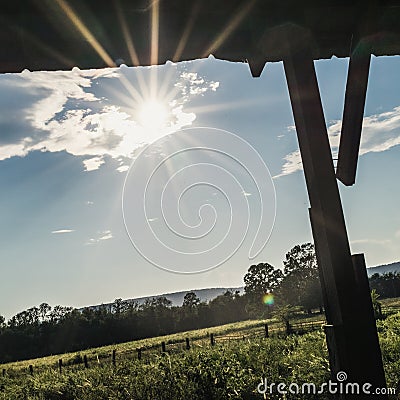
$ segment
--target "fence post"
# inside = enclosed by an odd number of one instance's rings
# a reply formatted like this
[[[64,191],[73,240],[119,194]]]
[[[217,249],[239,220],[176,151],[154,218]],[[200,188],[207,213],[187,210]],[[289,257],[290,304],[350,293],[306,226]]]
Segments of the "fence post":
[[[2,375],[4,378],[6,374],[6,370],[4,368],[2,371]]]
[[[210,342],[211,346],[214,346],[215,344],[214,334],[212,332],[210,335]]]
[[[190,342],[188,337],[186,337],[186,350],[189,350],[190,348]]]
[[[33,365],[29,365],[29,369],[30,375],[34,376],[33,375]]]
[[[265,338],[268,338],[269,336],[269,328],[267,323],[266,322],[264,326],[265,330]]]
[[[63,364],[62,363],[62,359],[59,359],[58,364],[59,368],[59,372],[61,375],[62,371],[62,368]]]
[[[112,352],[112,363],[114,367],[116,364],[116,351],[115,348]]]
[[[141,360],[142,356],[142,349],[140,348],[135,349],[137,350],[137,354],[138,360]]]
[[[161,343],[162,351],[164,354],[166,351],[166,344],[164,341]]]
[[[83,357],[85,368],[89,368],[88,363],[87,355],[84,355],[84,359]]]
[[[377,314],[378,319],[382,319],[383,317],[382,311],[382,307],[380,303],[377,304],[378,312],[378,316]]]

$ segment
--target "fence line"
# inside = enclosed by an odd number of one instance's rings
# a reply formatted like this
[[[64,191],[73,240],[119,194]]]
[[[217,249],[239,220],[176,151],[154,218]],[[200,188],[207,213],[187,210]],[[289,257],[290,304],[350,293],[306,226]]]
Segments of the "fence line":
[[[117,359],[122,359],[133,358],[139,361],[151,361],[155,355],[162,355],[189,351],[193,348],[200,348],[211,347],[228,342],[235,341],[267,338],[273,335],[284,335],[287,333],[284,328],[278,327],[270,328],[266,323],[263,328],[255,329],[251,327],[246,330],[242,330],[240,334],[234,332],[221,335],[210,333],[205,337],[192,340],[188,337],[183,338],[169,343],[164,341],[153,345],[128,350],[120,351],[113,349],[111,353],[107,355],[95,355],[91,360],[86,353],[75,361],[71,360],[65,364],[61,357],[55,365],[61,375],[66,368],[73,366],[83,365],[85,369],[88,369],[93,361],[97,360],[97,364],[102,364],[102,361],[107,360],[115,367],[117,363]],[[309,322],[299,322],[290,325],[292,333],[299,334],[316,330],[321,328],[325,321],[313,321]],[[13,369],[7,370],[3,368],[2,377],[20,375],[21,371],[16,371]],[[29,365],[27,372],[32,376],[34,375],[34,365]],[[35,370],[40,369],[48,367],[47,366],[35,367]]]

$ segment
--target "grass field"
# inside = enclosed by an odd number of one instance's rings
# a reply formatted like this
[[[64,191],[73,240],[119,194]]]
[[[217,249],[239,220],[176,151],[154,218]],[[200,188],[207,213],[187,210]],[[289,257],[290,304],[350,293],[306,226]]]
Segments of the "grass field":
[[[102,359],[109,358],[113,350],[116,350],[117,354],[136,353],[136,348],[151,349],[160,345],[163,341],[168,344],[182,343],[186,337],[190,339],[191,343],[196,347],[205,347],[210,343],[209,336],[212,332],[218,341],[218,336],[225,336],[231,334],[241,336],[259,332],[261,337],[264,330],[264,326],[267,322],[271,332],[283,329],[282,325],[276,319],[269,319],[267,320],[253,320],[237,322],[213,327],[183,332],[162,336],[123,343],[104,346],[76,352],[54,355],[46,357],[9,363],[0,365],[0,369],[12,370],[17,371],[22,369],[27,370],[30,364],[35,368],[46,366],[53,366],[57,364],[59,359],[62,358],[65,365],[71,364],[85,353],[89,359]],[[298,318],[292,322],[306,324],[312,322],[324,321],[324,316],[320,314],[311,316],[305,315]]]
[[[207,400],[220,399],[263,399],[256,389],[263,376],[271,382],[295,382],[299,384],[306,382],[323,383],[329,379],[329,366],[324,335],[321,330],[299,336],[261,338],[262,335],[251,337],[250,333],[261,332],[266,321],[245,321],[216,327],[98,348],[80,352],[54,356],[2,365],[7,372],[4,377],[0,376],[0,399],[11,400],[62,400],[77,399],[88,400],[119,399],[168,400],[191,399]],[[400,391],[400,312],[377,322],[388,385]],[[163,341],[167,343],[178,342],[188,336],[192,342],[191,350],[161,354],[159,349],[154,350],[150,357],[144,357],[140,361],[135,357],[123,357],[128,352],[135,354],[138,347],[149,348],[158,345]],[[82,364],[68,365],[60,374],[57,368],[57,361],[62,357],[64,365],[73,362],[85,353],[90,361],[90,368],[85,369]],[[244,340],[218,341],[218,335],[243,335],[250,337]],[[322,315],[315,315],[310,318],[305,316],[300,320],[304,323],[321,321]],[[388,300],[384,302],[384,307],[396,307],[398,300]],[[329,398],[322,395],[308,395],[302,397],[298,395],[291,398]],[[117,352],[116,366],[112,364],[110,355],[114,348]],[[209,338],[210,332],[216,336],[216,345],[211,348]],[[268,320],[271,330],[279,326],[278,321]],[[34,375],[29,376],[28,365],[34,365]],[[276,399],[280,396],[269,396]]]

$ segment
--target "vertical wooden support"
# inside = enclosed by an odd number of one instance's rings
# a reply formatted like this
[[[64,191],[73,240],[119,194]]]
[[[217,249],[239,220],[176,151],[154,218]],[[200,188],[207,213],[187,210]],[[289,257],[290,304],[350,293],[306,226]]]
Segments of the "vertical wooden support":
[[[165,353],[166,351],[166,343],[163,341],[161,344],[162,352]]]
[[[4,368],[2,371],[2,375],[4,378],[6,374],[6,370]]]
[[[377,363],[380,353],[379,345],[375,342],[376,328],[371,325],[360,328],[359,310],[365,306],[359,297],[361,292],[370,291],[364,286],[358,287],[351,256],[340,197],[336,180],[321,101],[312,57],[308,49],[301,47],[292,47],[289,54],[284,60],[284,66],[294,118],[311,208],[310,215],[319,268],[324,287],[323,291],[328,324],[327,335],[331,366],[332,378],[336,380],[336,374],[340,371],[346,372],[349,381],[362,384],[367,382],[376,387],[386,387],[383,370],[377,371],[382,364]],[[380,396],[382,400],[388,396]],[[363,341],[358,339],[363,335]]]
[[[59,371],[60,375],[62,372],[62,365],[63,367],[62,359],[59,359],[58,363]]]
[[[29,372],[32,377],[33,375],[33,365],[29,365]]]
[[[186,350],[190,350],[190,341],[188,337],[187,336],[185,340],[186,342]]]
[[[137,357],[139,361],[142,359],[142,349],[140,348],[135,349],[137,350]]]
[[[269,336],[269,328],[267,323],[266,322],[264,326],[265,332],[265,338],[268,338]]]
[[[84,360],[84,364],[85,368],[89,368],[87,355],[84,355],[83,360]]]
[[[210,342],[211,346],[214,346],[215,344],[214,334],[212,332],[210,335]]]
[[[115,348],[112,352],[112,365],[115,366],[116,364],[116,352]]]

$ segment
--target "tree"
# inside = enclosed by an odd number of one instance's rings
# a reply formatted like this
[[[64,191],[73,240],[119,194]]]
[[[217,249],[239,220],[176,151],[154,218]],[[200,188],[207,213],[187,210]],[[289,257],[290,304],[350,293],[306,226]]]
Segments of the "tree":
[[[382,317],[382,309],[381,302],[379,302],[380,295],[377,293],[375,289],[374,288],[371,292],[371,297],[375,319],[381,319]]]
[[[262,295],[271,292],[278,287],[283,277],[282,270],[276,269],[271,265],[267,263],[260,263],[256,265],[251,265],[248,270],[244,277],[245,289],[246,294],[258,295]]]
[[[50,313],[49,316],[50,320],[54,323],[58,323],[65,319],[73,310],[73,308],[72,307],[68,307],[57,305],[56,305]]]
[[[200,304],[200,300],[194,292],[189,292],[185,294],[183,301],[183,307],[188,308],[193,308],[199,305]]]
[[[41,303],[39,306],[39,314],[41,322],[43,322],[47,320],[51,311],[51,307],[49,304],[45,303]]]
[[[301,306],[310,313],[313,308],[321,307],[322,301],[322,292],[319,277],[319,273],[313,244],[309,243],[294,246],[286,255],[284,263],[284,277],[279,289],[279,301],[283,303]]]
[[[228,323],[238,321],[243,319],[245,312],[244,307],[241,301],[241,296],[228,290],[226,292],[218,296],[209,302],[208,306],[209,316],[209,322],[216,325]]]
[[[122,311],[123,306],[123,302],[122,298],[119,298],[115,299],[112,305],[112,311],[117,315],[119,315]]]
[[[263,297],[264,295],[275,291],[279,286],[283,278],[283,274],[281,270],[275,268],[268,263],[258,263],[260,264],[250,266],[244,278],[245,288],[245,297],[247,301],[246,310],[248,315],[253,318],[264,318],[270,316],[271,308],[266,306],[263,302]]]
[[[383,298],[394,297],[400,297],[400,274],[396,272],[387,272],[381,275],[376,273],[370,277],[369,282],[371,290],[375,289],[378,294]]]
[[[0,330],[1,330],[6,327],[6,321],[4,316],[0,315]]]

